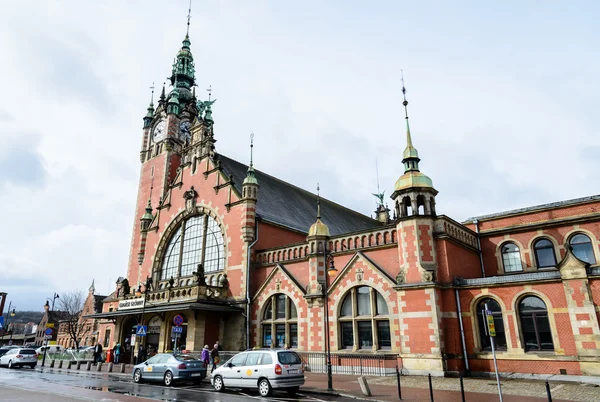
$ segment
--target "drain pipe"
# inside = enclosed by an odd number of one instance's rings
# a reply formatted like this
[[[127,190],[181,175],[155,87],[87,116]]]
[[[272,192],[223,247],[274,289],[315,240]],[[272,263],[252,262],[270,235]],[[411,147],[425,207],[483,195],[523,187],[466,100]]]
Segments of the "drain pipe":
[[[486,278],[484,263],[482,254],[481,243],[480,238],[479,223],[477,219],[474,219],[473,222],[475,225],[475,229],[477,236],[477,243],[479,250],[479,254],[480,266],[482,274],[482,277]]]
[[[461,307],[458,288],[455,288],[455,295],[457,308],[457,312],[459,323],[461,338],[462,347],[465,364],[465,369],[468,376],[470,372],[470,369],[467,352],[465,336],[463,323]]]
[[[250,292],[250,272],[251,254],[251,250],[254,245],[258,242],[259,237],[258,224],[255,219],[256,224],[255,235],[255,240],[248,245],[247,254],[247,261],[246,284],[246,349],[250,349],[250,333],[251,315]]]

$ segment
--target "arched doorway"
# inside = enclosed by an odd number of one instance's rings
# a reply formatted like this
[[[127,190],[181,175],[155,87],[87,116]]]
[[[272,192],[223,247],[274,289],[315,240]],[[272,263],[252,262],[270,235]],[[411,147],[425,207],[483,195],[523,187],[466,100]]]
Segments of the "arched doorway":
[[[126,319],[123,323],[121,331],[121,344],[122,350],[121,355],[120,362],[125,363],[129,363],[133,362],[133,352],[135,345],[131,345],[132,334],[133,336],[136,332],[138,322],[136,318],[133,317]]]
[[[160,339],[160,335],[162,323],[162,320],[160,316],[156,315],[149,320],[148,323],[146,342],[147,357],[150,357],[157,353],[158,353]]]

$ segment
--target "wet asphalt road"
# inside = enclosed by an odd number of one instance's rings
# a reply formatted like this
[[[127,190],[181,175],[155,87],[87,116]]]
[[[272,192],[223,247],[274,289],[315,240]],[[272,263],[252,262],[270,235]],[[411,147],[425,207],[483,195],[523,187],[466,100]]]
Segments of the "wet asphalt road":
[[[208,379],[201,384],[182,383],[173,387],[150,383],[138,384],[133,383],[129,377],[108,374],[78,373],[67,373],[51,369],[40,370],[0,368],[0,391],[4,386],[17,387],[25,394],[28,390],[56,396],[63,395],[69,395],[75,398],[80,397],[84,400],[119,400],[118,395],[130,401],[141,400],[147,398],[162,401],[195,401],[238,402],[253,399],[285,402],[298,401],[310,402],[315,401],[335,401],[344,402],[357,400],[327,395],[303,393],[302,389],[295,397],[289,397],[287,393],[274,391],[272,396],[268,398],[261,398],[256,391],[245,393],[240,390],[230,389],[220,394],[213,390]],[[0,398],[4,401],[19,400],[23,399],[12,399]]]

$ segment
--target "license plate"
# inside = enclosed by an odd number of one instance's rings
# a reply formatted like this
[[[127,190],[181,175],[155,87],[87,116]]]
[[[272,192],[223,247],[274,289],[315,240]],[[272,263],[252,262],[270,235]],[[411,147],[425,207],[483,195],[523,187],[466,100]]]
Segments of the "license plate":
[[[292,369],[288,370],[288,373],[291,374],[298,374],[298,369]]]
[[[190,375],[193,377],[197,377],[201,376],[201,373],[194,373]]]

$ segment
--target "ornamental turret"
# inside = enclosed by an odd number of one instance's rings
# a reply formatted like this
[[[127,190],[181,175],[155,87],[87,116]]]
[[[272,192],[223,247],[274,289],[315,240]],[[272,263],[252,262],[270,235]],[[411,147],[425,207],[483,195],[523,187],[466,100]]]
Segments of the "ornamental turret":
[[[244,204],[242,227],[242,232],[244,241],[249,243],[255,240],[256,212],[256,206],[258,195],[259,184],[256,178],[253,166],[253,141],[254,133],[251,134],[250,157],[250,163],[248,168],[246,177],[243,182],[242,187],[242,197]]]

